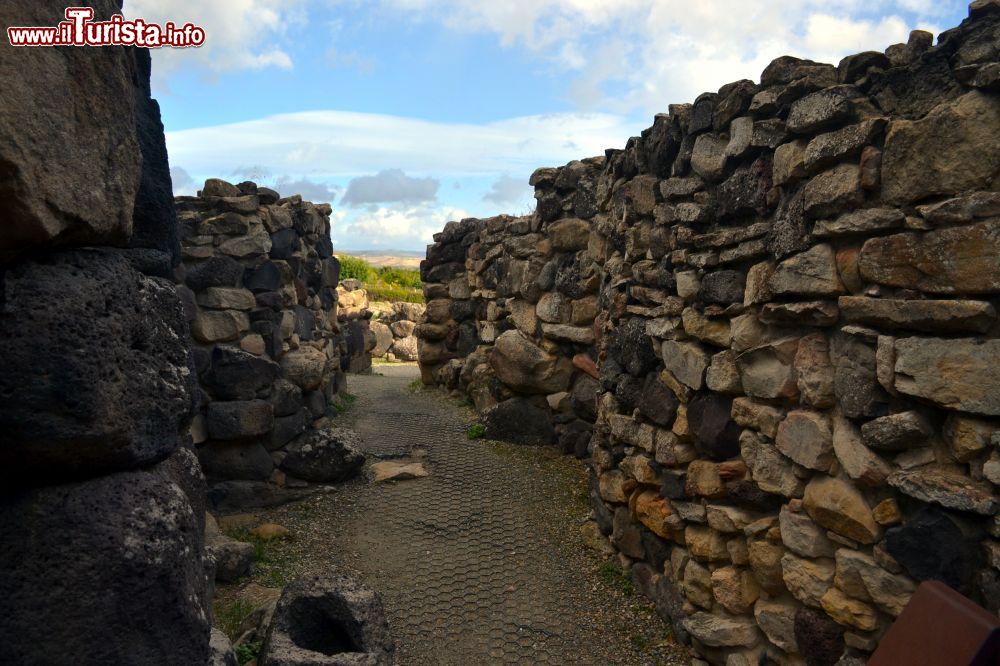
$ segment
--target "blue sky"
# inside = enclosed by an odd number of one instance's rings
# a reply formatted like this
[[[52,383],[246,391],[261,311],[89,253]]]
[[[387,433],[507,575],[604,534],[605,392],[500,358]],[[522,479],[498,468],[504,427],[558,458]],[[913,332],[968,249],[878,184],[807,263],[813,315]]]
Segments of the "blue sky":
[[[205,178],[248,179],[334,206],[332,238],[340,250],[395,249],[420,250],[450,218],[530,212],[533,202],[527,180],[533,169],[602,153],[605,148],[620,147],[671,103],[690,102],[700,93],[741,78],[757,79],[766,63],[785,53],[836,63],[843,55],[905,41],[910,29],[923,28],[936,33],[958,24],[966,14],[966,3],[947,0],[775,0],[771,1],[579,0],[126,0],[125,14],[157,21],[193,22],[207,29],[207,44],[199,49],[155,51],[153,90],[161,105],[177,194],[191,194]]]

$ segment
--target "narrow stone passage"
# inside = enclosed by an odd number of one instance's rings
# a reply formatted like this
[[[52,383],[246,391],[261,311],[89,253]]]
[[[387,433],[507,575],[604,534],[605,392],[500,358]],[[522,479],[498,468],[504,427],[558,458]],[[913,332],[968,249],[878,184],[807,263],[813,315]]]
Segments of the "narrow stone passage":
[[[473,414],[435,391],[415,390],[416,366],[380,366],[374,376],[350,376],[349,391],[358,397],[346,420],[362,435],[370,462],[404,456],[422,459],[432,473],[425,478],[375,484],[364,478],[339,487],[335,492],[270,512],[273,518],[293,528],[295,575],[337,568],[357,575],[381,593],[397,644],[399,664],[683,664],[686,651],[670,642],[668,630],[648,605],[632,593],[630,582],[606,564],[600,577],[601,559],[582,545],[579,527],[587,512],[584,476],[580,462],[558,455],[554,450],[520,448],[467,438],[466,431]]]

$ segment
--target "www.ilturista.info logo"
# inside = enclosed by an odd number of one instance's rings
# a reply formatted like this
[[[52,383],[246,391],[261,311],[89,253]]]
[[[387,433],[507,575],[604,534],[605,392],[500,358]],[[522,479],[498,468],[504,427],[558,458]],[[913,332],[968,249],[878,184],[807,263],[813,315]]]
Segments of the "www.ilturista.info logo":
[[[134,46],[154,48],[167,47],[181,48],[201,46],[205,42],[206,34],[204,29],[189,22],[179,27],[172,22],[162,25],[147,22],[141,19],[127,20],[120,14],[115,14],[107,21],[93,21],[94,11],[91,7],[70,7],[65,10],[65,20],[54,27],[7,27],[8,42],[13,46]]]

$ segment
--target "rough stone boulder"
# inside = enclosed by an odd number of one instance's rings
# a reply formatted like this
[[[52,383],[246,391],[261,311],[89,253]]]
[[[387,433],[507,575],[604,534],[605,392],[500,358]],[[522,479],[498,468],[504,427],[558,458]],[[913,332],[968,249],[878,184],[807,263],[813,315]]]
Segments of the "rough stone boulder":
[[[194,371],[189,366],[188,335],[180,301],[172,284],[138,274],[119,254],[95,250],[78,250],[50,256],[41,262],[24,261],[8,268],[0,278],[0,368],[0,431],[5,432],[0,449],[0,468],[17,471],[18,482],[30,482],[36,474],[43,474],[48,482],[59,477],[88,475],[104,470],[129,468],[162,460],[177,448],[177,435],[188,423],[194,387]]]
[[[350,666],[359,665],[382,666],[394,663],[394,645],[379,595],[352,579],[342,575],[325,577],[315,576],[299,580],[285,588],[276,608],[261,651],[261,663],[271,666]]]
[[[949,195],[990,185],[1000,174],[1000,136],[992,129],[1000,125],[1000,96],[974,90],[955,100],[940,104],[925,117],[917,121],[902,120],[892,123],[886,138],[882,170],[883,198],[889,204],[905,204],[934,195]]]
[[[376,340],[376,344],[371,354],[376,357],[382,357],[388,352],[393,343],[394,339],[393,333],[389,326],[379,321],[371,321],[369,325],[372,332],[375,336]]]
[[[5,202],[4,231],[0,238],[0,257],[44,243],[67,245],[126,245],[132,232],[133,207],[140,184],[142,160],[137,130],[133,79],[138,79],[132,48],[5,48],[0,54],[0,74],[5,86],[0,108],[0,198]],[[0,23],[6,26],[51,26],[63,16],[43,3],[11,2],[0,6]],[[120,2],[98,0],[90,5],[95,9],[95,22],[120,12]]]
[[[391,353],[393,353],[398,360],[410,362],[418,359],[418,341],[416,337],[412,336],[407,336],[395,340],[390,349]]]
[[[548,411],[533,404],[531,400],[517,397],[501,402],[488,410],[483,416],[483,422],[486,427],[486,437],[497,440],[529,445],[544,445],[552,443],[555,433]]]
[[[282,470],[297,478],[315,482],[336,482],[343,481],[357,474],[364,463],[364,456],[361,452],[361,439],[355,432],[342,428],[330,428],[323,430],[309,431],[292,442],[286,449],[287,453],[280,466]]]
[[[531,394],[552,394],[568,389],[572,372],[572,365],[569,359],[557,357],[544,351],[520,332],[513,330],[501,334],[497,339],[494,347],[490,354],[489,361],[499,380],[515,391]]]
[[[283,356],[280,363],[285,378],[307,391],[320,388],[327,362],[326,356],[322,351],[309,346],[303,346],[296,350],[290,351]]]
[[[0,663],[65,663],[83,658],[94,663],[162,663],[166,654],[177,664],[205,664],[209,655],[209,611],[202,560],[194,555],[203,549],[202,513],[193,509],[172,459],[146,470],[117,473],[82,482],[36,489],[5,501],[0,508],[5,537],[0,553],[0,593],[14,611],[0,614]]]
[[[211,370],[202,381],[212,392],[216,398],[224,400],[249,400],[254,398],[273,384],[280,374],[280,367],[272,361],[228,345],[218,345],[211,352]]]
[[[215,519],[210,513],[205,515],[205,551],[215,562],[215,579],[224,582],[232,582],[252,572],[255,559],[255,550],[253,544],[232,539],[221,532]]]

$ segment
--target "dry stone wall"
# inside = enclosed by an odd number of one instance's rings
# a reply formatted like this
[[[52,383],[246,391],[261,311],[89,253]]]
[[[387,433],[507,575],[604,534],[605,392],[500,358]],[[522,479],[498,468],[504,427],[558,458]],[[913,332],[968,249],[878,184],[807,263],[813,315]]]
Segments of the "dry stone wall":
[[[333,400],[344,387],[346,371],[356,371],[364,367],[366,320],[353,310],[351,292],[339,284],[340,266],[329,239],[331,206],[302,201],[300,196],[282,197],[276,192],[247,181],[237,185],[211,178],[196,197],[179,197],[175,202],[183,262],[176,272],[190,325],[201,400],[191,430],[202,466],[211,484],[209,498],[218,509],[274,504],[294,496],[314,482],[337,481],[356,471],[360,456],[355,453],[344,458],[342,466],[322,471],[304,460],[304,448],[315,446],[317,437],[329,439],[330,419],[337,417]],[[342,314],[337,306],[342,298],[347,305]],[[360,335],[361,344],[349,344]]]
[[[590,458],[595,528],[611,542],[636,584],[702,660],[714,664],[862,664],[922,580],[940,579],[995,612],[1000,604],[1000,322],[1000,3],[976,0],[965,23],[938,36],[914,31],[908,43],[847,57],[837,67],[784,56],[770,64],[757,82],[742,80],[657,115],[651,128],[605,156],[534,173],[537,206],[533,216],[452,222],[435,239],[422,268],[428,302],[426,321],[417,328],[424,381],[469,393],[493,436],[520,441],[555,441]]]
[[[0,276],[0,510],[0,589],[7,607],[0,617],[0,662],[7,664],[135,663],[206,664],[209,658],[212,564],[204,555],[205,486],[198,460],[187,436],[196,388],[182,303],[169,276],[179,257],[164,138],[157,105],[149,93],[150,54],[144,49],[108,48],[17,49],[0,47]],[[47,4],[15,0],[0,5],[2,25],[50,25],[54,16]],[[121,2],[95,0],[95,17],[104,20],[121,10]]]
[[[390,361],[414,362],[418,360],[418,340],[415,333],[417,327],[423,320],[426,305],[418,303],[398,302],[376,302],[368,304],[373,316],[370,324],[370,328],[375,337],[376,342],[371,355]]]

